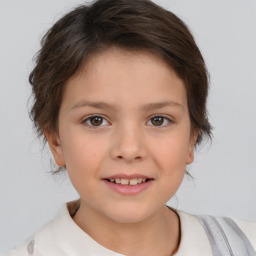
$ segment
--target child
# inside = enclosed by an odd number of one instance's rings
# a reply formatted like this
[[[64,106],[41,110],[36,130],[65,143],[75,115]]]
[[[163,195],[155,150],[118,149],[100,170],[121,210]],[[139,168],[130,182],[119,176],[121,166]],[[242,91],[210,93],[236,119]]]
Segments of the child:
[[[133,255],[175,255],[180,256],[207,255],[236,255],[236,250],[242,255],[254,255],[256,246],[256,225],[230,219],[195,216],[166,207],[166,203],[175,193],[179,187],[186,171],[186,165],[192,163],[194,156],[194,147],[200,144],[203,138],[211,136],[211,126],[208,121],[206,107],[208,84],[207,72],[202,56],[189,31],[182,21],[173,14],[146,0],[100,0],[91,5],[84,5],[67,14],[54,25],[44,37],[36,65],[30,76],[35,101],[31,112],[38,135],[43,136],[50,147],[59,171],[67,170],[72,183],[80,196],[79,200],[65,204],[58,217],[38,231],[25,243],[7,255]]]

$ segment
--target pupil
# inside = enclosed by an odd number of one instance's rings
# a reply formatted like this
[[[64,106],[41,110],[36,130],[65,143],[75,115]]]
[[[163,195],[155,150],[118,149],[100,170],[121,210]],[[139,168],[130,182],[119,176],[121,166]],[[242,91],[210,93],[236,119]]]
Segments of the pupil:
[[[101,125],[102,123],[102,117],[92,117],[91,120],[92,125],[97,126]]]
[[[164,124],[163,123],[163,117],[154,117],[152,123],[157,126]]]

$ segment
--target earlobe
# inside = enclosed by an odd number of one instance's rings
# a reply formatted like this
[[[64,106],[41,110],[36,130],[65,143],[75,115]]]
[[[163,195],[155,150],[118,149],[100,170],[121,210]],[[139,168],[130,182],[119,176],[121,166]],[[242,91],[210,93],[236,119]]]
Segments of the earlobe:
[[[186,165],[188,165],[192,163],[194,159],[194,147],[190,147],[188,153],[186,161]]]
[[[191,137],[190,139],[188,151],[186,162],[186,166],[187,165],[191,164],[194,160],[194,150],[198,134],[198,131],[196,131]]]
[[[66,165],[65,164],[62,148],[59,137],[56,133],[49,131],[44,131],[44,133],[45,135],[49,146],[54,158],[57,165],[61,167]]]

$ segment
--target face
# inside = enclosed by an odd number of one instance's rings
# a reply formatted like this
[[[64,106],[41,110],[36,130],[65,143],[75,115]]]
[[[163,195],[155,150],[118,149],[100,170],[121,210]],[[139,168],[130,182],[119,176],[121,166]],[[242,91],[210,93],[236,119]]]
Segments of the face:
[[[118,49],[110,49],[93,57],[82,70],[71,78],[66,85],[60,110],[58,124],[59,130],[57,135],[46,133],[50,147],[58,165],[66,166],[70,179],[80,196],[82,206],[112,220],[119,222],[134,222],[142,220],[158,212],[175,193],[179,187],[184,176],[186,165],[193,161],[193,152],[195,136],[191,137],[190,124],[185,88],[183,83],[172,69],[160,58],[150,53],[144,52],[129,52]]]

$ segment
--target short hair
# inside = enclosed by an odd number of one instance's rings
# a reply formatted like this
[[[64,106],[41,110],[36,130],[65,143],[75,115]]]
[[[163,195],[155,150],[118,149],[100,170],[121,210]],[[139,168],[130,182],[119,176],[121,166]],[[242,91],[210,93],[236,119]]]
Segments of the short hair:
[[[58,115],[66,82],[72,76],[95,54],[114,46],[130,51],[146,51],[156,54],[170,66],[184,83],[187,96],[188,108],[192,132],[198,130],[197,146],[204,136],[211,138],[211,126],[208,120],[206,104],[209,84],[208,74],[205,63],[192,35],[184,22],[171,12],[157,5],[149,0],[99,0],[92,3],[79,6],[65,15],[54,24],[43,37],[41,43],[41,49],[38,53],[35,66],[29,77],[32,88],[33,103],[30,114],[39,137],[43,136],[45,142],[44,130],[58,133]]]

